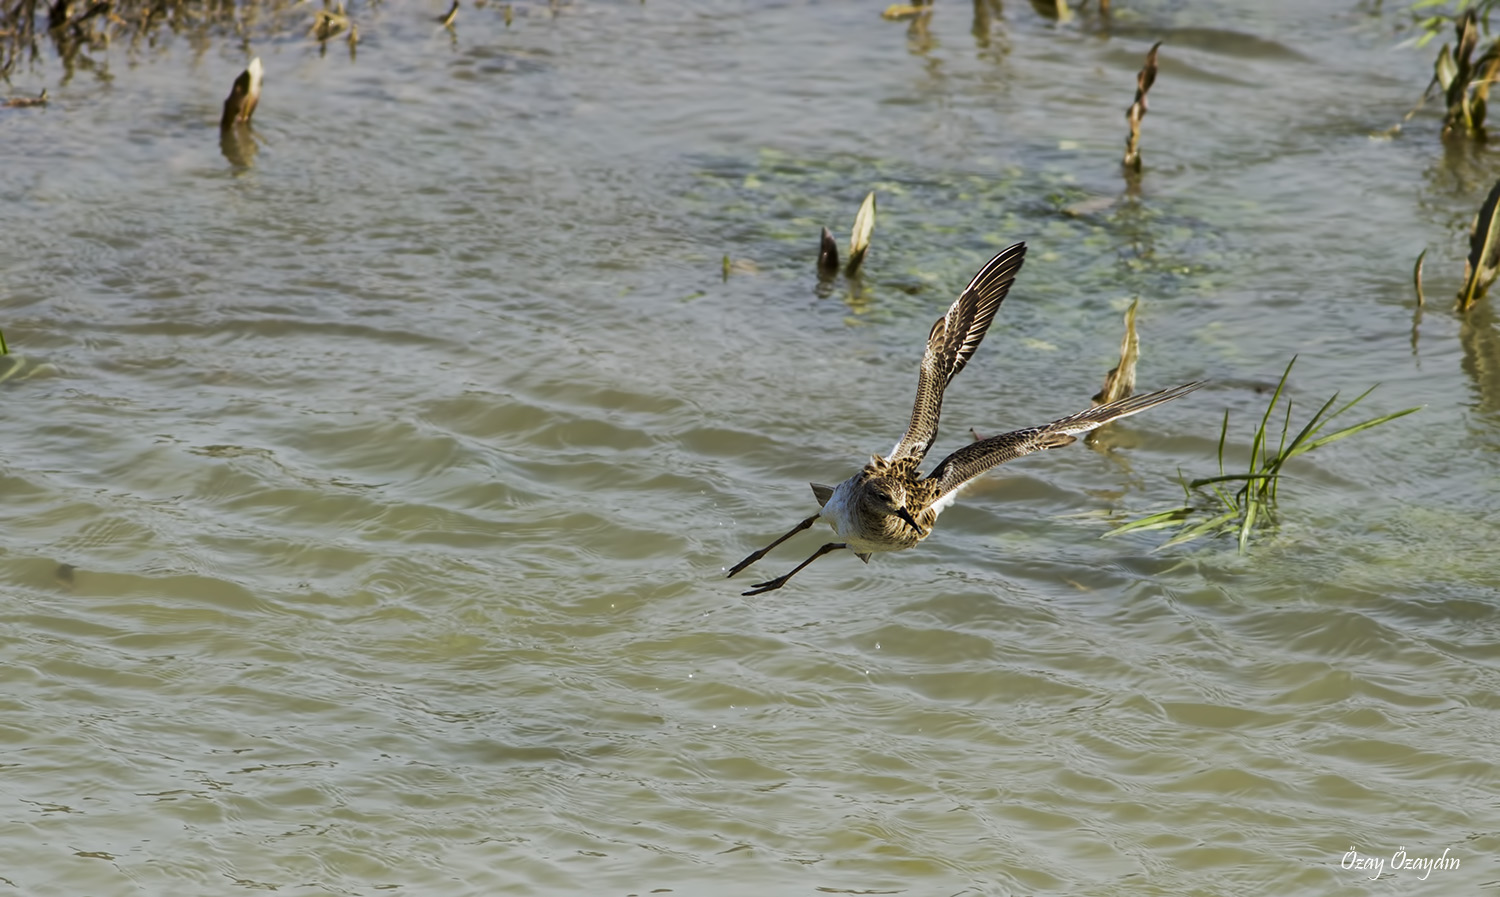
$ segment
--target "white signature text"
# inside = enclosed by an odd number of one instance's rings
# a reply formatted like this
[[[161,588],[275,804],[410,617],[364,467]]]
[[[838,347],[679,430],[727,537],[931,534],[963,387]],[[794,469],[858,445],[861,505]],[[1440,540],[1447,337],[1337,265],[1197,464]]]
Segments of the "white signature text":
[[[1460,859],[1449,855],[1451,848],[1445,848],[1441,857],[1420,857],[1409,855],[1404,846],[1393,853],[1388,862],[1385,858],[1368,854],[1362,854],[1353,846],[1342,858],[1341,867],[1345,869],[1354,869],[1371,872],[1370,879],[1374,880],[1379,878],[1388,867],[1391,872],[1399,870],[1421,870],[1420,880],[1426,880],[1433,869],[1447,870],[1460,868]]]

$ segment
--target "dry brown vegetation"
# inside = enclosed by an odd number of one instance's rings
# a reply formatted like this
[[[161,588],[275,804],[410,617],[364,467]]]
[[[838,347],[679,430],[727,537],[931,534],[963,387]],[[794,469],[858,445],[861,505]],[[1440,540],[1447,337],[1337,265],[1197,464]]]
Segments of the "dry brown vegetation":
[[[110,47],[123,43],[133,52],[149,52],[173,40],[186,40],[202,50],[218,39],[248,43],[251,38],[265,39],[307,31],[311,19],[320,13],[344,16],[342,8],[329,7],[325,10],[290,0],[107,0],[0,0],[0,78],[9,79],[21,66],[38,64],[48,46],[55,50],[69,77],[77,71],[105,71],[100,55]]]

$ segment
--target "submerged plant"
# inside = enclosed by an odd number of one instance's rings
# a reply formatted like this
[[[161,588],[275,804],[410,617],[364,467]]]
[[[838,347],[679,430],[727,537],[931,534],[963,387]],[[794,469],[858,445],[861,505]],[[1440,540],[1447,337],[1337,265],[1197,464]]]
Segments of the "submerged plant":
[[[1138,74],[1136,91],[1134,101],[1128,109],[1126,115],[1129,126],[1126,148],[1122,163],[1126,170],[1132,172],[1141,172],[1142,162],[1139,151],[1140,129],[1141,122],[1148,110],[1147,94],[1154,83],[1158,69],[1157,55],[1161,42],[1159,41],[1151,47],[1146,57],[1143,67]]]
[[[50,363],[36,363],[23,356],[11,355],[2,333],[0,333],[0,384],[5,384],[12,381],[24,381],[40,374],[55,372],[55,368]]]
[[[1286,400],[1280,435],[1273,449],[1269,430],[1296,358],[1285,369],[1257,428],[1251,445],[1249,463],[1244,473],[1226,473],[1223,460],[1230,415],[1225,411],[1218,447],[1219,475],[1183,482],[1185,506],[1136,519],[1110,531],[1106,536],[1147,529],[1180,528],[1180,532],[1162,546],[1178,544],[1206,536],[1236,533],[1240,551],[1244,552],[1257,525],[1274,524],[1279,485],[1286,461],[1332,442],[1417,411],[1417,406],[1364,421],[1321,436],[1317,436],[1328,424],[1355,406],[1372,392],[1375,386],[1330,413],[1339,395],[1331,396],[1295,435],[1291,435],[1292,401]],[[1227,492],[1228,484],[1238,482],[1243,485],[1234,493]]]
[[[890,5],[882,13],[882,17],[888,20],[897,21],[914,19],[921,16],[930,15],[932,9],[930,0],[922,2],[908,4],[900,3]]]

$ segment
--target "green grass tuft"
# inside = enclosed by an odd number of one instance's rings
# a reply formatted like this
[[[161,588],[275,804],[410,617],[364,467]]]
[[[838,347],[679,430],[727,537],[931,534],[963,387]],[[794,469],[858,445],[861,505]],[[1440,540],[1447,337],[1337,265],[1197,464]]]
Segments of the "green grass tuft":
[[[1225,473],[1224,452],[1228,434],[1229,412],[1225,411],[1218,447],[1218,475],[1184,482],[1185,506],[1142,517],[1113,529],[1106,536],[1141,530],[1176,528],[1180,531],[1161,547],[1183,543],[1207,536],[1235,534],[1241,552],[1246,551],[1257,526],[1274,526],[1279,487],[1287,461],[1335,441],[1417,411],[1417,406],[1371,419],[1319,436],[1328,424],[1354,407],[1373,391],[1373,387],[1333,411],[1338,395],[1329,398],[1295,435],[1291,435],[1292,402],[1288,399],[1278,415],[1287,380],[1295,363],[1294,356],[1281,377],[1252,440],[1248,465],[1244,473]],[[1281,426],[1275,449],[1271,448],[1272,419],[1279,417]],[[1230,493],[1227,486],[1234,483],[1241,484],[1237,491]]]

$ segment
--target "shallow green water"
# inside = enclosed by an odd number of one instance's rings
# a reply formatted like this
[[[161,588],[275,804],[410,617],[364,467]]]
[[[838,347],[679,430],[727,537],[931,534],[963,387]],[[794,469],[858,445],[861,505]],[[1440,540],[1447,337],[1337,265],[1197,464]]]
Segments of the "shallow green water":
[[[447,3],[359,5],[360,51],[252,35],[268,71],[253,165],[236,169],[218,151],[217,111],[244,55],[179,39],[98,54],[111,76],[62,78],[46,53],[8,92],[53,97],[47,109],[1,110],[0,329],[36,374],[0,382],[0,666],[8,672],[0,724],[0,891],[29,895],[297,894],[1466,894],[1500,882],[1500,577],[1491,556],[1500,533],[1500,351],[1488,302],[1466,321],[1450,313],[1470,217],[1500,169],[1494,150],[1443,150],[1434,109],[1380,141],[1430,77],[1427,52],[1391,50],[1394,19],[1355,3],[1117,4],[1111,31],[1087,16],[1061,27],[1014,3],[976,35],[969,5],[941,3],[925,36],[879,18],[879,4],[578,3],[461,10],[454,36],[431,22]],[[996,247],[1028,241],[1029,259],[988,340],[949,394],[937,455],[982,432],[1041,422],[1085,406],[1117,353],[1121,312],[1139,295],[1143,390],[1206,376],[1211,388],[1114,428],[1098,452],[1081,446],[1024,459],[976,483],[920,549],[861,563],[835,554],[776,593],[745,599],[723,570],[811,511],[807,481],[836,482],[900,434],[927,326]],[[1298,460],[1283,488],[1283,526],[1242,557],[1227,540],[1157,551],[1159,533],[1100,540],[1109,524],[1180,500],[1177,473],[1212,474],[1223,410],[1242,444],[1292,354],[1297,415],[1381,380],[1365,411],[1424,410]],[[867,190],[878,190],[880,213],[863,277],[819,290],[813,264],[820,225],[845,234]],[[1145,178],[1128,194],[1117,165],[1135,71],[1153,41],[1166,39],[1144,132]],[[1414,343],[1410,263],[1425,244],[1429,302]],[[1396,851],[1461,860],[1457,869],[1391,871]],[[821,542],[807,535],[754,568],[775,576]],[[1350,849],[1386,869],[1345,868]]]

